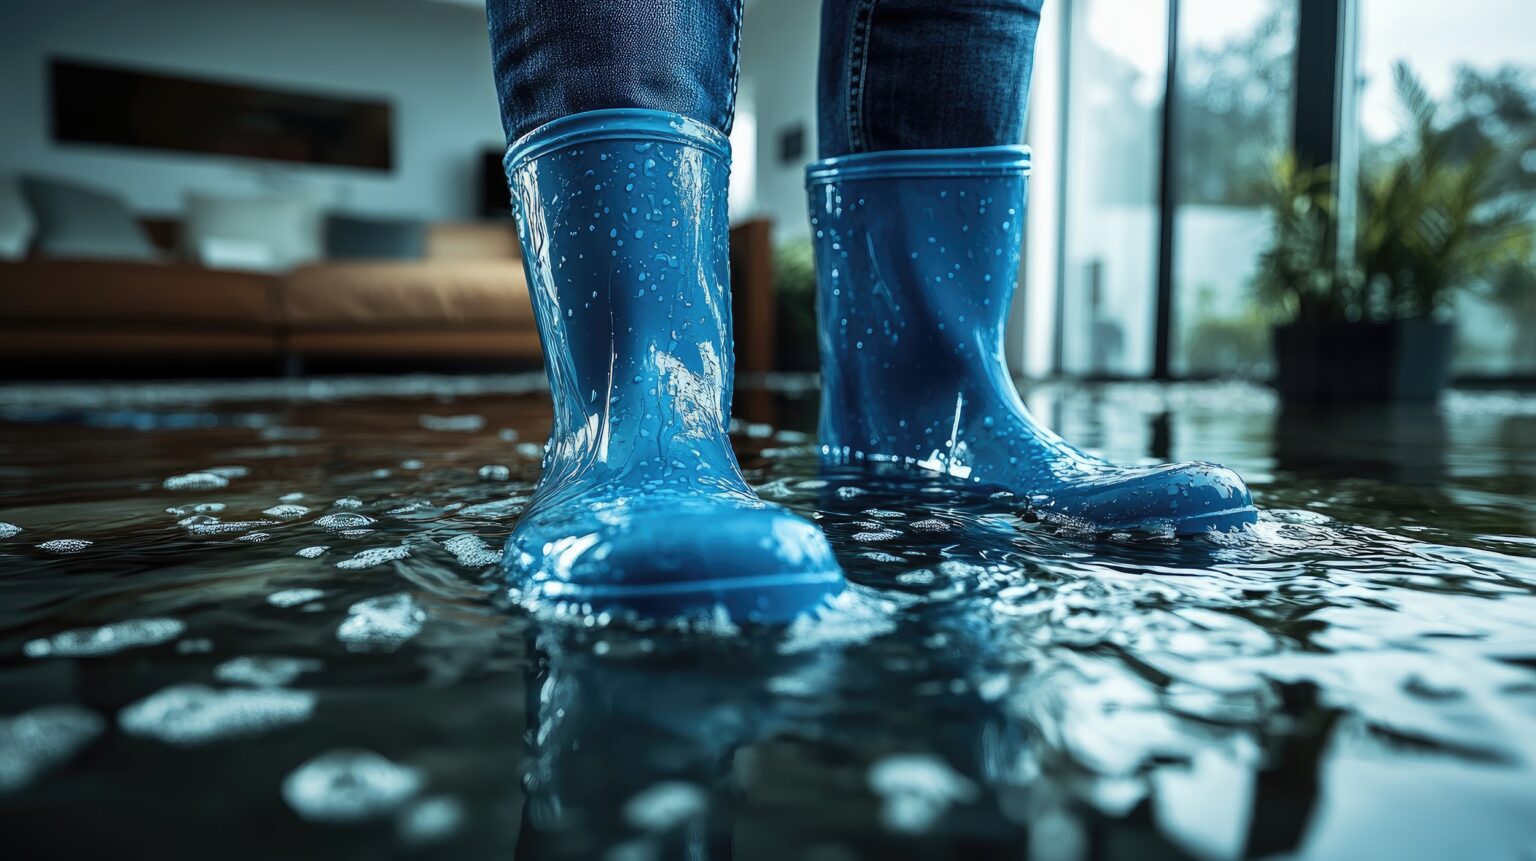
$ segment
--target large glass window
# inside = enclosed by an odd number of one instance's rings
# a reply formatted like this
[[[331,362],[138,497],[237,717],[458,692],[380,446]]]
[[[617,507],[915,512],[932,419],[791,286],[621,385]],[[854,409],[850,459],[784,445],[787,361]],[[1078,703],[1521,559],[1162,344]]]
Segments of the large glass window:
[[[1174,308],[1170,363],[1173,374],[1181,376],[1238,375],[1265,378],[1270,370],[1269,319],[1250,289],[1258,257],[1268,242],[1271,221],[1262,190],[1276,160],[1289,146],[1293,108],[1293,71],[1296,36],[1296,0],[1181,0],[1173,152],[1176,183],[1175,241],[1173,264]]]
[[[1499,180],[1509,202],[1529,206],[1536,217],[1536,51],[1536,14],[1529,0],[1460,0],[1456,3],[1416,4],[1410,14],[1395,0],[1368,0],[1362,5],[1360,46],[1362,162],[1366,170],[1412,145],[1406,133],[1410,119],[1399,96],[1393,68],[1401,62],[1435,102],[1438,123],[1456,134],[1455,154],[1464,154],[1486,146],[1497,151]],[[1502,376],[1536,374],[1536,290],[1530,266],[1514,267],[1490,279],[1486,286],[1462,294],[1454,304],[1459,341],[1453,372],[1464,375]]]
[[[1070,374],[1096,376],[1143,376],[1151,372],[1157,268],[1159,143],[1166,68],[1167,0],[1081,0],[1070,7],[1074,16],[1068,39],[1067,134],[1064,252],[1061,261],[1060,349],[1062,370]]]

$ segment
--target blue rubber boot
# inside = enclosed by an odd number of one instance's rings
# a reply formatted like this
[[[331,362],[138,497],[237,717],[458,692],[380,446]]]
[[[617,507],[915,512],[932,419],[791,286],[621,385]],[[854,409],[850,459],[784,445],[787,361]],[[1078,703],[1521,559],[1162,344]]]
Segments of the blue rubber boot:
[[[528,279],[554,404],[554,421],[539,486],[504,550],[504,567],[525,602],[585,612],[631,613],[650,618],[710,613],[721,605],[737,620],[783,621],[814,607],[843,588],[843,576],[822,533],[812,523],[759,499],[745,481],[727,435],[733,373],[726,212],[729,143],[715,129],[675,114],[633,109],[585,112],[541,126],[510,147],[506,158]]]
[[[893,463],[1014,492],[1039,518],[1100,532],[1133,530],[1190,534],[1233,529],[1257,520],[1249,493],[1239,475],[1217,464],[1195,463],[1138,468],[1116,466],[1083,453],[1035,422],[1018,396],[1005,364],[1003,333],[1019,267],[1029,153],[1024,147],[889,151],[826,159],[808,167],[807,181],[816,253],[823,389],[820,437],[825,461]]]

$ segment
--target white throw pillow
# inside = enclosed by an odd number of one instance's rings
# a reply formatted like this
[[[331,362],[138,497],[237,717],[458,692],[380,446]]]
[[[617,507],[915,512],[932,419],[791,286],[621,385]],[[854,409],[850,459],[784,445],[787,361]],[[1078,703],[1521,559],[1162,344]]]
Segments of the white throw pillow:
[[[34,234],[36,223],[30,208],[22,194],[20,186],[14,177],[0,177],[0,260],[16,260],[25,257]]]
[[[233,268],[266,271],[285,271],[320,257],[322,244],[321,218],[318,207],[302,197],[276,196],[241,198],[195,193],[187,194],[187,211],[182,234],[183,251],[191,258],[212,268]]]

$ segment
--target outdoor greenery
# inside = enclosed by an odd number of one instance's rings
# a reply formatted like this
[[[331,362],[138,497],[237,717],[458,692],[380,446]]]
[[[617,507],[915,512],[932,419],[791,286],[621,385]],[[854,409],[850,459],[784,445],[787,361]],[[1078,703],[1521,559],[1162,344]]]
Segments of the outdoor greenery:
[[[816,302],[816,277],[812,242],[808,239],[799,239],[782,244],[776,249],[774,263],[774,282],[778,316],[778,368],[788,371],[815,371],[819,365],[817,341]]]
[[[1402,139],[1372,154],[1363,166],[1359,183],[1359,212],[1354,253],[1339,255],[1335,243],[1336,204],[1330,172],[1300,167],[1290,155],[1278,160],[1270,178],[1268,205],[1275,219],[1272,244],[1262,255],[1254,287],[1279,317],[1382,321],[1431,317],[1445,312],[1460,291],[1481,290],[1498,301],[1516,301],[1536,284],[1531,262],[1536,248],[1536,196],[1522,160],[1530,150],[1492,132],[1467,114],[1479,105],[1463,102],[1463,114],[1447,122],[1440,118],[1441,111],[1409,69],[1401,63],[1394,69],[1395,86],[1409,124]],[[1506,71],[1490,81],[1463,70],[1460,90],[1494,89],[1508,96],[1517,89],[1518,77]],[[1523,101],[1528,120],[1536,118],[1536,100],[1528,90]]]

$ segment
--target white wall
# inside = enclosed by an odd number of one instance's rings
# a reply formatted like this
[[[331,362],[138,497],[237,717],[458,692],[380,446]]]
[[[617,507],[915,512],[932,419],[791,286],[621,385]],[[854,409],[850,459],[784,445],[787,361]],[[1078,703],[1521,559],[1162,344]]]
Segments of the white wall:
[[[804,193],[804,166],[816,157],[816,88],[819,41],[820,0],[760,0],[747,4],[742,29],[739,117],[750,110],[756,131],[754,194],[732,218],[760,215],[774,219],[776,237],[782,240],[809,235],[807,208]],[[790,164],[780,162],[778,142],[781,134],[799,123],[806,128],[806,143],[803,158]]]
[[[62,175],[116,189],[140,212],[177,212],[187,190],[241,194],[277,190],[301,192],[335,208],[436,218],[465,218],[476,213],[479,152],[503,144],[491,70],[483,8],[408,0],[3,0],[0,4],[0,173],[28,171]],[[50,56],[116,62],[149,69],[319,92],[389,99],[395,110],[395,169],[389,173],[260,162],[220,157],[56,144],[49,139],[47,65]]]

